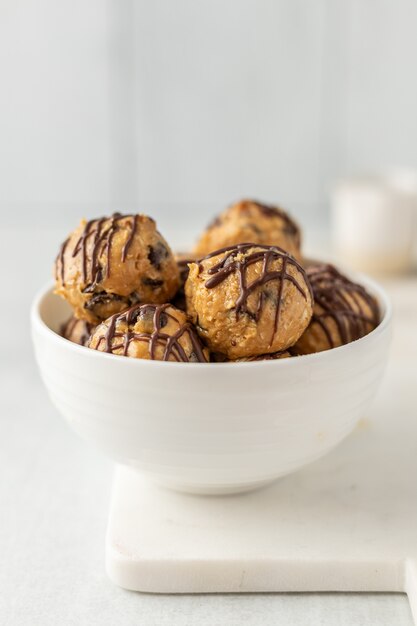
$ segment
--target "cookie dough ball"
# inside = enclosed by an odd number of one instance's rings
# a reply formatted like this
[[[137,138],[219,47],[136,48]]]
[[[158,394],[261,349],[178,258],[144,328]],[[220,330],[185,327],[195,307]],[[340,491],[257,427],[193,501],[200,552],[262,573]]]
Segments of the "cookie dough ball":
[[[213,253],[190,265],[190,272],[185,287],[188,312],[193,320],[200,335],[212,351],[224,354],[231,360],[282,351],[294,344],[306,329],[311,319],[313,302],[309,284],[304,270],[292,256],[275,246],[255,246],[251,244],[239,244]]]
[[[157,230],[154,220],[143,215],[128,215],[114,214],[112,217],[83,221],[63,244],[55,262],[56,293],[65,298],[71,305],[77,318],[84,319],[92,323],[96,323],[137,303],[160,303],[165,302],[173,297],[179,286],[179,274],[177,265],[169,246]]]
[[[89,344],[90,348],[109,353],[142,359],[166,361],[197,362],[209,362],[209,351],[203,346],[197,333],[186,314],[169,304],[157,305],[151,304],[135,305],[121,314],[116,314],[100,324],[93,333]]]
[[[313,292],[315,301],[312,320],[308,328],[295,345],[293,350],[297,354],[308,354],[323,351],[349,343],[366,335],[378,325],[380,317],[378,304],[375,298],[366,291],[364,287],[351,281],[331,265],[321,264],[308,267],[307,272]]]
[[[231,206],[218,216],[202,235],[194,250],[196,256],[202,256],[224,247],[249,242],[255,244],[279,246],[297,258],[300,258],[301,235],[299,227],[286,212],[279,208],[266,205],[250,200],[244,200]]]
[[[73,316],[61,327],[60,335],[70,341],[80,345],[86,346],[95,327],[95,325],[83,320],[78,319]]]
[[[255,356],[239,359],[235,362],[249,362],[256,361],[273,360],[277,360],[291,357],[291,355],[288,351],[284,350],[285,351],[281,351],[269,354],[266,354]]]

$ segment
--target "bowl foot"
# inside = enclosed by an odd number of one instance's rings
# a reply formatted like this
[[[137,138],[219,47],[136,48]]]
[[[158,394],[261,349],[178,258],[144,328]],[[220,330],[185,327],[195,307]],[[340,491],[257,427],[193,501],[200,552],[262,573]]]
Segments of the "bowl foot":
[[[161,480],[151,477],[150,479],[152,483],[159,487],[179,493],[202,496],[221,496],[248,493],[265,487],[274,483],[278,478],[271,479],[255,482],[227,485],[198,485],[176,482],[171,482],[168,480]]]

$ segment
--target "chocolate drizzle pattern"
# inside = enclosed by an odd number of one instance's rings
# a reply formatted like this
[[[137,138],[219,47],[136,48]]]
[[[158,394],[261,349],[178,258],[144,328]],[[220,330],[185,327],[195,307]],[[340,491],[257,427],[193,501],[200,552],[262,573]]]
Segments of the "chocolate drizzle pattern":
[[[64,286],[65,274],[64,255],[69,242],[69,238],[67,238],[63,243],[59,252],[57,260],[59,259],[60,265],[60,274],[61,282]],[[57,268],[56,266],[56,272],[55,276],[56,280],[58,279]]]
[[[307,269],[307,274],[314,294],[315,306],[311,323],[319,325],[325,335],[329,345],[332,349],[336,346],[328,325],[329,320],[333,320],[336,325],[342,344],[347,344],[364,336],[379,324],[379,308],[375,298],[368,293],[362,286],[351,281],[337,270],[334,266],[327,264],[313,266]],[[370,314],[364,310],[364,303],[369,308]]]
[[[297,247],[300,247],[301,239],[300,230],[298,226],[285,211],[278,207],[261,203],[261,202],[254,200],[245,200],[240,203],[241,210],[244,212],[248,211],[251,205],[256,206],[263,215],[268,218],[279,218],[284,222],[285,226],[284,230],[287,235],[292,236]],[[207,227],[208,230],[221,227],[223,223],[223,215],[219,215],[213,219]],[[251,227],[256,228],[256,224]]]
[[[111,254],[112,242],[115,235],[121,228],[120,220],[130,219],[130,231],[122,249],[121,262],[125,262],[137,230],[138,220],[138,215],[124,215],[116,213],[109,218],[101,218],[88,221],[73,249],[72,254],[73,259],[81,254],[82,281],[89,286],[99,283],[105,278],[109,278],[111,274]],[[67,239],[62,245],[58,255],[61,283],[65,287],[65,253],[70,239]],[[105,265],[101,266],[101,258],[105,252]],[[92,240],[92,246],[89,245]]]
[[[148,304],[134,306],[124,312],[112,316],[106,321],[107,329],[99,338],[95,349],[111,353],[121,350],[124,356],[128,356],[129,346],[134,342],[144,342],[148,344],[150,359],[155,360],[186,362],[207,362],[200,340],[191,322],[181,323],[173,313],[175,309],[169,304],[158,305]],[[152,332],[136,332],[132,329],[139,317],[152,318]],[[179,328],[172,334],[163,331],[169,320],[173,320]],[[188,355],[181,342],[181,338],[188,338],[192,347],[192,353]],[[157,352],[159,347],[162,351],[162,355],[159,359]]]
[[[300,230],[298,226],[285,211],[277,207],[269,205],[256,201],[252,201],[253,204],[257,206],[260,211],[267,217],[272,218],[280,217],[284,221],[285,225],[285,233],[293,237],[297,246],[299,247],[301,242]]]
[[[270,283],[275,283],[277,287],[277,294],[273,330],[269,345],[271,346],[278,329],[284,296],[284,286],[286,281],[293,284],[306,301],[310,298],[313,302],[313,294],[305,271],[299,263],[289,254],[277,246],[266,246],[249,243],[244,243],[224,248],[213,252],[198,261],[200,274],[203,270],[203,261],[218,256],[223,257],[206,272],[212,276],[205,283],[206,289],[213,289],[227,279],[231,274],[236,273],[239,281],[239,294],[235,306],[236,318],[245,313],[258,322],[263,311],[267,297],[265,291],[261,288]],[[248,283],[248,268],[255,264],[262,264],[262,269],[259,275],[252,282]],[[257,304],[254,310],[249,309],[248,298],[258,290]],[[289,267],[295,268],[304,280],[304,286],[288,271]],[[281,261],[279,269],[272,269],[271,264],[276,261]]]

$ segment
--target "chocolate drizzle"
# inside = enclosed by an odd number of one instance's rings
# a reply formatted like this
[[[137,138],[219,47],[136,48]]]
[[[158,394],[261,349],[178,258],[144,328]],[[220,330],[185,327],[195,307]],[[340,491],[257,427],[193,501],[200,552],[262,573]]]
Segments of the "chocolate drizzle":
[[[280,208],[270,205],[265,204],[255,200],[244,200],[236,205],[232,205],[228,208],[230,210],[238,206],[242,212],[249,212],[251,206],[256,207],[266,218],[280,218],[284,223],[284,232],[293,238],[297,247],[299,247],[301,242],[300,230],[298,226],[286,212]],[[223,223],[223,214],[214,218],[207,228],[209,230],[216,228],[221,227]],[[256,233],[257,228],[256,224],[252,224],[251,227]]]
[[[148,344],[150,359],[155,360],[186,362],[207,362],[200,340],[194,328],[190,322],[183,323],[174,316],[175,308],[168,304],[158,305],[148,304],[134,306],[124,312],[112,316],[106,321],[107,328],[103,335],[99,336],[95,349],[111,353],[121,350],[124,356],[128,356],[129,346],[134,342],[143,342]],[[132,328],[141,317],[152,326],[152,332],[135,332]],[[163,330],[167,325],[170,319],[179,327],[172,335]],[[189,356],[182,344],[181,339],[189,338],[192,349]],[[162,349],[162,357],[157,356],[158,348]]]
[[[239,294],[234,307],[237,319],[243,314],[249,315],[256,323],[260,318],[269,294],[261,288],[270,283],[277,284],[277,292],[273,330],[269,345],[271,346],[278,329],[284,296],[284,285],[285,281],[292,283],[302,296],[308,301],[308,293],[313,301],[311,288],[304,269],[292,256],[277,246],[256,245],[251,243],[244,243],[218,250],[206,256],[198,262],[200,274],[204,270],[203,261],[214,257],[223,255],[220,261],[206,271],[213,276],[204,282],[207,289],[211,289],[216,287],[228,278],[231,274],[236,273],[239,281]],[[255,264],[262,264],[260,275],[249,284],[248,280],[248,268]],[[249,296],[254,293],[258,291],[256,309],[252,311],[248,305]],[[294,267],[301,275],[304,280],[305,287],[293,276],[288,271],[289,267]],[[271,263],[281,261],[280,267],[276,269],[271,269]]]
[[[120,221],[130,217],[130,232],[122,249],[121,258],[122,263],[126,262],[127,255],[133,241],[137,229],[138,219],[138,215],[123,215],[119,213],[115,213],[109,218],[101,218],[88,221],[74,247],[72,253],[73,259],[81,254],[81,261],[82,281],[88,285],[95,285],[103,280],[103,277],[109,278],[111,273],[111,254],[112,242],[115,235],[121,228]],[[68,238],[62,245],[57,259],[60,265],[60,276],[62,285],[65,286],[65,252],[69,242]],[[101,264],[100,259],[105,251],[106,257],[104,268]],[[88,249],[90,240],[92,240],[92,246],[91,251]]]
[[[328,325],[328,320],[333,320],[336,325],[342,344],[347,344],[362,337],[379,324],[379,308],[375,298],[368,293],[361,285],[354,283],[344,276],[332,265],[324,264],[313,266],[307,269],[307,274],[311,284],[314,296],[315,306],[311,323],[319,325],[325,335],[329,345],[333,349],[336,345]],[[370,313],[365,310],[366,305],[369,309]]]
[[[267,217],[272,218],[280,217],[284,221],[285,225],[284,232],[293,238],[298,248],[301,242],[300,230],[298,226],[291,218],[286,212],[278,207],[273,206],[264,204],[256,201],[252,201],[253,204],[257,206],[260,211]]]
[[[94,311],[96,307],[109,304],[115,302],[126,302],[126,307],[131,303],[129,298],[124,298],[117,294],[109,293],[102,291],[95,294],[93,290],[93,296],[84,304],[84,308],[90,311]]]
[[[58,281],[58,261],[60,269],[59,275],[62,285],[64,285],[64,278],[65,280],[64,271],[64,258],[65,252],[69,242],[70,238],[67,238],[61,246],[55,261],[55,280]]]
[[[135,236],[137,227],[138,216],[134,215],[132,219],[131,228],[131,229],[130,233],[123,247],[121,259],[123,263],[125,262],[127,254]]]

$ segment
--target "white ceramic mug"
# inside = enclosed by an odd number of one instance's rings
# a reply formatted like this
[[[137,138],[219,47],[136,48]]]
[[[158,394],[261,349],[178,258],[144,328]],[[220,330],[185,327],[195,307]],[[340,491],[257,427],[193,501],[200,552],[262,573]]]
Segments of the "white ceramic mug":
[[[373,273],[394,273],[407,271],[411,268],[413,260],[413,245],[416,231],[417,205],[417,171],[397,170],[381,176],[360,176],[340,181],[334,188],[332,196],[332,230],[335,256],[352,268]]]

